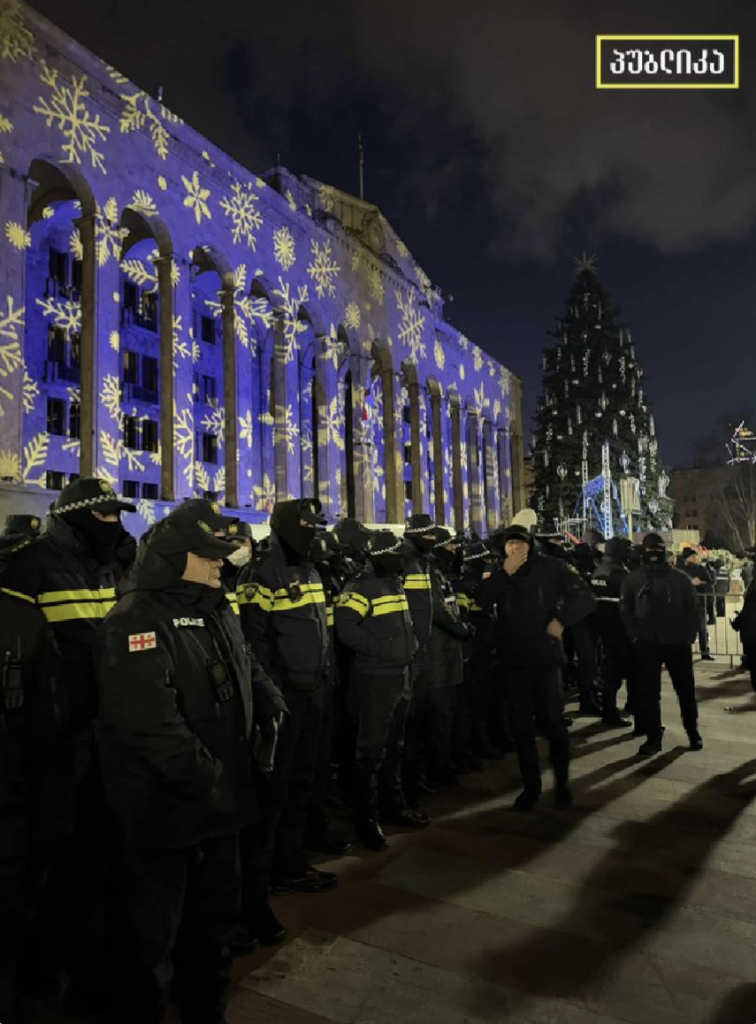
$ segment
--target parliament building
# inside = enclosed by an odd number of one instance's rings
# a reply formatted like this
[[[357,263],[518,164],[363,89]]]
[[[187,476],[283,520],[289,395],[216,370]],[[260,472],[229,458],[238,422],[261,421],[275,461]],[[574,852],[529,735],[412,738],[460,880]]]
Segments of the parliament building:
[[[316,494],[330,519],[351,514],[368,523],[400,524],[412,512],[429,511],[440,523],[485,534],[524,504],[521,381],[445,320],[442,297],[376,206],[280,166],[259,175],[236,163],[136,85],[18,0],[0,0],[0,511],[44,512],[62,486],[79,475],[98,474],[138,505],[139,522],[127,516],[127,528],[138,534],[184,496],[212,496],[252,523],[265,522],[276,499]]]

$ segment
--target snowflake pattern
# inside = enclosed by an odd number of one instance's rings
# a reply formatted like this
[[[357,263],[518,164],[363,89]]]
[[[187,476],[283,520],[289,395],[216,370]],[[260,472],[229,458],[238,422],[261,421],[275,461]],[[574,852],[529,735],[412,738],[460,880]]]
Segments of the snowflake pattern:
[[[35,47],[33,33],[24,24],[21,6],[16,0],[0,0],[0,58],[9,60],[14,63],[24,59],[31,60],[35,53]]]
[[[145,499],[141,499],[136,502],[137,511],[137,515],[140,516],[148,527],[154,525],[156,521],[156,508],[154,500]]]
[[[322,299],[324,295],[335,296],[336,290],[334,282],[340,271],[340,266],[334,262],[331,252],[331,241],[325,241],[322,246],[314,238],[311,242],[311,247],[313,258],[307,268],[307,273],[315,283],[315,290],[318,298]]]
[[[286,363],[294,360],[298,345],[297,341],[298,335],[307,330],[307,324],[299,319],[300,306],[309,301],[309,295],[307,285],[299,286],[295,294],[291,293],[291,286],[279,276],[279,288],[274,289],[274,294],[280,301],[279,305],[282,313],[282,330],[286,345]]]
[[[296,449],[296,442],[299,435],[299,425],[294,416],[292,406],[290,403],[285,409],[281,409],[274,425],[274,438],[285,443],[288,454],[294,454]]]
[[[284,194],[285,199],[286,199],[290,209],[292,212],[296,212],[297,207],[296,202],[292,193],[290,189],[287,189]]]
[[[158,215],[158,208],[156,203],[152,196],[144,190],[140,189],[135,191],[129,206],[141,215],[149,218]]]
[[[48,100],[40,96],[37,104],[31,109],[43,117],[48,128],[55,126],[63,136],[64,163],[81,165],[85,156],[89,157],[92,168],[106,174],[104,156],[97,146],[106,141],[111,129],[101,121],[100,113],[93,116],[85,101],[89,94],[86,75],[73,75],[70,86],[61,81],[58,70],[51,68],[44,59],[40,63],[41,71],[40,76],[42,83],[48,86],[52,93]]]
[[[36,405],[36,400],[39,396],[39,389],[38,382],[30,376],[24,365],[23,385],[22,402],[24,410],[27,414],[33,413]]]
[[[0,452],[0,477],[6,480],[10,480],[17,482],[22,479],[21,461],[19,455],[8,450],[4,450]]]
[[[119,125],[121,133],[127,134],[146,128],[152,140],[156,152],[161,159],[166,160],[168,153],[169,133],[160,117],[153,107],[153,101],[146,93],[140,91],[130,94],[123,93],[119,96],[124,102],[124,108],[121,115]],[[164,117],[169,113],[162,105],[160,109]]]
[[[103,377],[102,386],[99,396],[100,402],[102,406],[108,413],[113,420],[120,426],[122,421],[121,400],[121,388],[119,378],[116,374],[108,374]]]
[[[21,478],[25,484],[41,487],[46,487],[46,473],[45,469],[50,438],[48,433],[40,432],[33,436],[23,448],[23,468],[21,472]],[[41,468],[40,476],[32,477],[31,473],[35,468]]]
[[[128,230],[119,226],[119,218],[118,205],[115,197],[110,197],[102,210],[98,207],[95,225],[95,243],[97,262],[100,267],[105,266],[110,258],[119,260],[123,241],[128,234]]]
[[[13,297],[9,295],[6,299],[7,309],[5,313],[0,312],[0,337],[4,337],[16,342],[20,340],[24,325],[25,307],[15,307]]]
[[[247,283],[247,267],[241,263],[234,271],[234,317],[235,335],[240,344],[254,354],[257,347],[256,333],[252,330],[257,323],[265,330],[269,330],[273,322],[273,313],[267,300],[263,296],[255,297],[248,294]],[[223,312],[222,301],[205,299],[205,303],[215,318],[221,317]]]
[[[263,219],[255,204],[258,199],[257,195],[251,191],[251,186],[234,180],[231,186],[232,197],[225,196],[221,199],[220,206],[224,213],[231,219],[233,243],[238,244],[243,240],[255,252],[256,242],[255,232],[262,227]]]
[[[400,289],[396,289],[395,293],[398,311],[402,314],[398,333],[399,341],[410,349],[411,358],[415,361],[426,356],[426,345],[422,338],[422,334],[425,323],[425,316],[420,314],[416,304],[416,291],[410,290],[407,294],[406,300]]]
[[[183,202],[184,206],[194,211],[196,223],[201,224],[203,217],[211,220],[211,213],[207,201],[211,197],[210,189],[202,187],[199,177],[199,172],[194,169],[191,179],[182,175],[182,181],[187,193]]]
[[[318,192],[318,199],[321,207],[325,212],[330,213],[334,212],[336,194],[334,188],[328,185],[321,183]]]
[[[343,321],[345,327],[356,330],[359,329],[361,322],[361,313],[359,305],[354,302],[349,302],[346,307]]]
[[[219,448],[223,446],[225,439],[225,410],[222,406],[213,409],[202,418],[201,424],[205,432],[217,438]]]
[[[74,300],[62,300],[51,297],[43,299],[36,298],[36,304],[41,307],[43,315],[52,322],[54,326],[60,327],[67,332],[77,333],[81,332],[81,303]]]
[[[249,449],[253,447],[254,428],[251,410],[247,409],[242,417],[239,417],[239,442],[246,441]]]
[[[254,501],[256,510],[270,514],[276,501],[275,481],[265,472],[261,485],[253,485],[251,497]]]
[[[367,282],[369,291],[372,298],[379,304],[383,304],[385,297],[385,288],[380,269],[376,266],[372,265],[368,268],[367,277]]]
[[[24,250],[30,247],[31,243],[31,233],[20,224],[12,221],[5,224],[5,236],[11,246],[20,250]]]
[[[183,459],[190,459],[190,470],[194,451],[194,433],[193,400],[191,395],[186,395],[187,404],[179,413],[174,407],[173,428],[175,449]]]
[[[13,131],[13,125],[11,121],[0,113],[0,134],[6,134]],[[1,149],[0,152],[0,167],[4,165],[5,160]]]
[[[332,398],[324,415],[322,427],[326,444],[333,443],[341,451],[345,451],[345,419],[343,399],[340,403],[338,394]]]
[[[437,337],[434,344],[434,357],[436,365],[439,370],[443,370],[445,366],[445,352],[443,344],[440,338]]]
[[[295,240],[288,227],[282,226],[273,233],[274,257],[284,271],[290,270],[296,261]]]

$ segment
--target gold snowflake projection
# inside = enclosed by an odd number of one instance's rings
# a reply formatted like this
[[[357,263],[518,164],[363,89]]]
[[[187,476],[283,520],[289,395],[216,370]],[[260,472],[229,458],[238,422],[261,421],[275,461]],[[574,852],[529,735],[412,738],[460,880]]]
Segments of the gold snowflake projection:
[[[187,193],[183,203],[184,206],[194,211],[196,223],[199,225],[203,218],[211,219],[211,213],[207,201],[210,196],[210,189],[201,187],[198,170],[194,170],[191,179],[182,175],[182,181]]]
[[[17,249],[24,250],[30,247],[31,243],[31,233],[20,224],[11,220],[5,226],[5,236],[11,246]]]
[[[461,333],[458,339],[458,343],[460,350],[464,352],[468,351],[470,344],[469,340],[463,335]]]
[[[473,359],[474,369],[476,373],[480,372],[483,366],[484,360],[483,354],[481,350],[478,346],[473,346]]]
[[[190,472],[194,453],[194,430],[193,399],[190,393],[186,397],[187,403],[179,412],[174,405],[173,428],[175,449],[183,459],[188,459]]]
[[[464,364],[461,363],[459,367],[459,373],[460,379],[464,381],[465,379],[465,368]]]
[[[326,212],[331,213],[334,211],[336,194],[334,188],[328,185],[321,183],[318,192],[318,199],[322,209]]]
[[[42,299],[36,298],[36,304],[40,306],[44,316],[51,321],[54,326],[59,327],[68,332],[80,333],[81,329],[81,303],[74,300],[64,300],[51,297]]]
[[[367,272],[367,283],[369,292],[371,296],[377,303],[382,304],[385,298],[385,288],[380,269],[374,265],[369,265]]]
[[[33,34],[25,25],[20,4],[15,0],[0,0],[0,58],[9,60],[14,63],[24,59],[32,59],[35,53],[35,47]]]
[[[270,477],[268,473],[264,473],[262,483],[253,485],[251,497],[255,502],[255,510],[271,513],[276,500],[276,494],[275,481]]]
[[[322,427],[325,438],[327,444],[334,443],[339,450],[345,451],[345,418],[343,396],[340,402],[338,394],[331,399],[323,418]]]
[[[21,471],[21,477],[25,484],[42,487],[46,487],[46,465],[49,442],[49,434],[41,432],[31,438],[23,449],[23,467]],[[35,469],[41,469],[39,476],[33,477],[31,472]]]
[[[396,241],[397,251],[401,258],[405,258],[409,257],[409,251],[405,243],[397,236]]]
[[[288,188],[284,194],[290,209],[295,212],[297,208],[296,202],[292,193]]]
[[[214,409],[203,417],[201,424],[205,431],[217,438],[219,447],[223,446],[225,439],[225,410],[222,406]]]
[[[80,452],[81,444],[80,439],[67,439],[61,446],[62,451],[72,455],[77,458],[80,458]]]
[[[10,133],[13,129],[13,125],[11,121],[0,113],[0,134],[5,134]],[[4,166],[5,161],[1,150],[0,153],[0,166]]]
[[[490,358],[488,358],[487,363],[490,377],[494,377],[496,374],[496,365],[494,361]]]
[[[490,400],[485,395],[484,385],[481,384],[480,388],[474,388],[473,390],[474,400],[473,405],[479,416],[481,416],[485,408],[490,404]]]
[[[119,123],[121,133],[129,133],[146,128],[152,140],[156,152],[161,159],[166,160],[168,153],[169,133],[159,115],[154,108],[152,99],[145,92],[139,91],[133,94],[121,93],[120,98],[125,102]],[[166,108],[161,106],[160,111],[164,117],[167,113]]]
[[[156,269],[145,260],[136,258],[121,260],[120,268],[129,281],[148,293],[154,293],[158,288],[158,279]]]
[[[358,272],[362,264],[362,253],[360,249],[356,249],[353,253],[351,259],[351,268],[354,273]]]
[[[445,366],[445,359],[446,359],[444,347],[440,339],[436,338],[434,345],[434,357],[436,365],[439,370],[443,370]]]
[[[18,342],[22,334],[24,325],[25,308],[23,306],[16,308],[12,296],[6,297],[6,313],[0,312],[0,338],[7,338],[14,342]],[[0,354],[2,350],[9,346],[0,346]]]
[[[251,410],[247,409],[243,416],[239,417],[239,441],[242,442],[246,441],[249,449],[253,447],[254,430],[253,419]]]
[[[195,492],[203,493],[212,489],[212,480],[204,464],[200,460],[195,460],[193,468],[193,472]]]
[[[284,409],[279,410],[284,414],[277,417],[274,424],[274,440],[284,442],[289,454],[294,454],[296,447],[296,441],[299,435],[299,426],[294,416],[291,403]]]
[[[158,186],[161,191],[166,191],[168,187],[168,183],[166,179],[163,175],[159,175],[157,179]]]
[[[27,414],[33,413],[39,394],[39,387],[37,381],[30,376],[24,365],[22,402],[24,410]]]
[[[265,331],[271,328],[273,321],[273,313],[266,298],[261,296],[255,297],[248,294],[247,279],[247,267],[243,264],[239,264],[234,271],[234,294],[233,298],[235,335],[240,344],[254,354],[257,346],[256,333],[251,329],[258,323]],[[216,319],[221,317],[223,312],[223,303],[219,300],[206,299],[205,303]]]
[[[118,330],[112,330],[109,335],[109,345],[112,351],[119,352],[120,348],[120,336]]]
[[[128,230],[119,226],[119,214],[117,201],[114,197],[110,197],[102,209],[98,205],[95,227],[95,246],[97,262],[100,267],[105,266],[111,257],[116,260],[120,259],[123,241],[128,234]]]
[[[349,302],[346,307],[344,317],[344,326],[348,328],[358,330],[361,324],[361,313],[359,305],[354,302]]]
[[[130,203],[128,205],[136,212],[148,218],[158,215],[158,208],[156,203],[152,196],[144,190],[140,189],[135,191]]]
[[[493,406],[493,418],[495,423],[498,423],[500,417],[502,412],[502,404],[500,399],[495,399]]]
[[[290,270],[296,261],[295,241],[291,232],[288,227],[284,226],[277,229],[273,235],[274,257],[284,271]]]
[[[101,405],[108,413],[111,418],[120,426],[122,424],[121,397],[121,389],[119,377],[114,374],[106,374],[103,378],[99,398]]]
[[[120,437],[116,437],[105,430],[100,430],[100,448],[106,465],[118,469],[122,461],[126,460],[128,472],[144,472],[145,468],[142,454],[126,447]],[[118,473],[114,474],[117,479]]]
[[[83,245],[78,227],[73,229],[69,238],[69,249],[75,260],[83,261]]]
[[[315,479],[314,452],[313,438],[311,425],[306,421],[302,426],[300,436],[300,445],[302,465],[302,478],[304,484],[313,484]]]
[[[97,147],[106,141],[111,128],[102,122],[99,113],[93,116],[85,101],[89,94],[86,75],[73,75],[70,86],[61,81],[58,70],[51,68],[44,59],[41,63],[40,80],[52,90],[49,99],[40,96],[37,104],[31,109],[43,117],[48,128],[55,126],[63,136],[62,150],[65,155],[64,163],[81,165],[84,157],[88,157],[94,169],[106,173],[104,155]]]
[[[334,282],[340,271],[340,266],[335,263],[331,251],[331,241],[325,241],[322,246],[314,238],[310,244],[313,258],[307,268],[307,273],[315,283],[315,290],[318,298],[322,299],[324,295],[334,296],[336,291]]]
[[[252,250],[256,252],[256,241],[255,232],[262,227],[263,219],[255,204],[259,197],[251,191],[251,186],[234,180],[231,185],[231,197],[225,196],[220,201],[221,208],[232,223],[232,237],[235,244],[245,242]]]
[[[144,522],[148,527],[154,525],[156,521],[156,508],[154,500],[144,499],[139,499],[136,504],[137,510],[137,515],[141,517]]]
[[[331,362],[334,368],[338,370],[342,358],[345,354],[345,348],[344,344],[338,335],[335,325],[331,323],[328,335],[322,338],[322,348],[319,354],[324,362]]]
[[[500,389],[503,396],[509,395],[511,383],[511,376],[509,371],[505,368],[501,366],[500,375]]]
[[[279,308],[282,315],[281,319],[282,331],[286,345],[286,351],[285,362],[290,362],[295,359],[298,335],[307,330],[307,323],[299,319],[300,307],[309,300],[309,295],[307,285],[302,285],[297,288],[296,294],[292,294],[290,284],[279,275],[279,289],[274,289],[273,293],[279,300]]]
[[[422,338],[422,334],[425,323],[425,316],[420,314],[416,304],[416,290],[410,290],[407,294],[406,300],[400,289],[396,289],[395,294],[398,311],[402,314],[398,332],[399,341],[409,348],[411,357],[414,362],[426,357],[426,345]]]
[[[0,453],[0,477],[7,480],[19,481],[22,477],[21,462],[19,454],[3,449]]]

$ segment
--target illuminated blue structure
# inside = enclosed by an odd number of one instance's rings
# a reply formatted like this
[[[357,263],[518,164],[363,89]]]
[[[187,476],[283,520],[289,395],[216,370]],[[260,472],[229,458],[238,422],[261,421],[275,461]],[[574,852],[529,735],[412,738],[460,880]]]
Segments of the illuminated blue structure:
[[[274,500],[301,494],[319,495],[330,518],[350,513],[368,522],[400,523],[412,511],[429,511],[441,522],[485,532],[524,503],[519,380],[445,321],[441,296],[376,206],[280,167],[257,176],[211,145],[159,103],[18,0],[0,0],[0,479],[0,507],[43,511],[58,489],[77,474],[98,473],[138,504],[142,528],[184,496],[212,495],[251,521],[265,521]]]

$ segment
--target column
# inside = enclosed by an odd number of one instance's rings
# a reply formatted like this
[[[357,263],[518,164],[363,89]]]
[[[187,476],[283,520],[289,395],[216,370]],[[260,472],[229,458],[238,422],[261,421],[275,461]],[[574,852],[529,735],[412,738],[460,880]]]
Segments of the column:
[[[82,428],[81,435],[82,475],[84,471],[84,409],[87,402],[85,396],[91,393],[94,398],[91,427],[94,447],[94,472],[108,479],[115,477],[117,482],[113,485],[119,490],[122,432],[122,406],[113,404],[113,397],[121,392],[120,330],[121,326],[121,273],[118,259],[111,255],[107,262],[97,270],[96,310],[96,336],[98,340],[95,364],[92,372],[93,380],[91,391],[87,385],[85,374],[87,366],[82,351],[81,372],[81,394]],[[111,337],[119,337],[118,347],[114,348],[110,343]]]
[[[369,437],[362,417],[365,398],[364,391],[369,385],[370,375],[370,356],[360,354],[350,356],[352,388],[352,410],[353,466],[355,517],[362,522],[374,522],[373,484],[372,477],[372,455]]]
[[[446,525],[446,512],[444,498],[444,452],[442,422],[442,395],[433,389],[430,393],[432,428],[433,452],[433,485],[435,504],[435,521],[440,525]]]
[[[298,409],[297,384],[295,373],[296,365],[293,360],[287,361],[288,347],[282,324],[279,320],[275,326],[273,349],[273,402],[276,500],[280,501],[298,497],[301,486],[300,475],[300,450],[298,434],[294,434],[294,408]]]
[[[330,357],[327,336],[318,336],[315,378],[313,382],[316,416],[313,441],[313,458],[317,463],[318,497],[326,515],[334,515],[336,510],[331,495],[331,483],[335,478],[338,460],[334,447],[329,441],[329,411],[332,401],[337,398],[337,372]]]
[[[97,308],[96,285],[96,249],[95,238],[96,216],[93,212],[74,221],[79,230],[83,250],[82,263],[81,328],[80,344],[81,358],[81,375],[80,380],[81,394],[80,417],[81,433],[80,456],[80,475],[93,476],[96,466],[96,431],[97,379],[96,362],[97,356],[96,333],[96,312]]]
[[[171,271],[175,256],[171,254],[156,259],[159,295],[160,365],[160,395],[161,499],[168,501],[175,501],[177,493],[177,473],[176,444],[180,445],[193,468],[194,454],[194,428],[193,403],[187,410],[190,420],[191,438],[187,437],[183,432],[174,437],[174,406],[177,410],[185,407],[186,401],[176,388],[178,382],[174,368],[173,338],[174,330],[174,293]],[[182,325],[188,333],[191,322],[191,300],[189,296],[186,322],[182,320]],[[182,275],[182,280],[186,281],[185,287],[189,288],[188,275]],[[188,346],[191,351],[191,339]]]
[[[424,477],[421,452],[421,429],[419,383],[412,381],[407,383],[410,411],[410,453],[412,472],[412,505],[413,513],[417,514],[423,512],[423,481]]]
[[[468,512],[470,527],[481,535],[483,531],[483,517],[480,454],[479,431],[479,416],[476,410],[470,409],[468,413],[467,426],[468,474],[468,485],[469,505]]]
[[[489,420],[484,420],[483,427],[484,498],[484,515],[486,531],[489,535],[493,531],[501,520],[500,489],[498,478],[498,461],[496,457],[493,425]]]
[[[237,349],[235,326],[234,288],[223,288],[220,293],[222,324],[223,362],[223,383],[225,418],[225,480],[226,486],[225,503],[227,507],[239,508],[239,470]]]
[[[454,529],[459,532],[463,531],[465,527],[465,508],[463,488],[462,457],[461,407],[458,400],[453,400],[451,407],[452,439],[453,502],[454,518]]]
[[[501,514],[501,521],[508,524],[513,517],[512,502],[511,453],[508,432],[506,428],[498,428],[497,433],[497,452],[499,471]]]
[[[384,419],[384,437],[386,472],[387,519],[389,523],[400,524],[405,522],[404,509],[403,470],[403,441],[399,438],[397,422],[395,416],[397,393],[396,377],[390,368],[383,368],[381,373]]]
[[[0,407],[3,413],[0,417],[0,455],[3,464],[2,480],[21,482],[23,471],[22,461],[23,411],[22,399],[24,374],[23,370],[24,346],[26,255],[25,251],[4,244],[3,257],[0,263],[0,341],[3,357],[0,372]],[[25,226],[27,222],[27,209],[35,183],[16,174],[5,166],[0,171],[0,226],[12,222]]]

